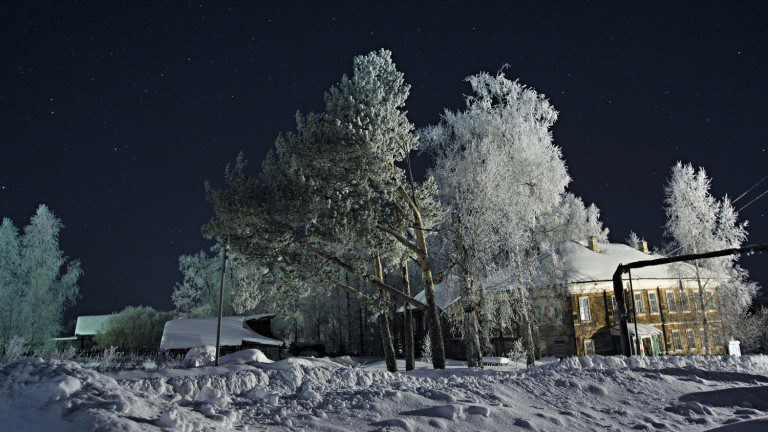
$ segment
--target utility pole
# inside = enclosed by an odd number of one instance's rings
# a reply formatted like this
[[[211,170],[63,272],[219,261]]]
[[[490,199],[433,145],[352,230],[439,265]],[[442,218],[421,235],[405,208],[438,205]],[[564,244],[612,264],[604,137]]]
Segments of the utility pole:
[[[219,366],[220,348],[221,324],[223,312],[223,291],[226,267],[227,259],[228,241],[226,245],[223,246],[222,255],[222,265],[221,274],[220,293],[219,306],[217,328],[216,344],[215,357],[215,365]]]

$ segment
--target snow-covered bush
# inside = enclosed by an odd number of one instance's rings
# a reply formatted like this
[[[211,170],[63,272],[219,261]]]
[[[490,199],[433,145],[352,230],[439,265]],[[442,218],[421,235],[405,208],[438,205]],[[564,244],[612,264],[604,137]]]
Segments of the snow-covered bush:
[[[104,350],[99,358],[98,371],[108,371],[114,369],[116,361],[119,355],[117,351],[117,347],[112,346]]]
[[[4,364],[12,361],[20,359],[25,351],[26,345],[26,341],[23,337],[15,336],[10,339],[10,340],[3,344],[3,354],[0,358],[0,364]]]
[[[72,346],[62,349],[58,349],[40,352],[41,353],[35,353],[35,357],[36,356],[43,358],[47,360],[71,360],[75,358],[77,354],[77,350]]]
[[[182,367],[186,368],[190,368],[210,365],[214,362],[216,350],[214,346],[201,346],[190,349],[185,356],[182,362]]]
[[[432,353],[431,348],[432,346],[429,334],[426,334],[422,342],[422,360],[426,363],[431,363]]]
[[[516,365],[520,362],[526,361],[527,356],[527,352],[524,345],[522,338],[519,338],[514,341],[511,349],[505,356],[510,359],[512,365]]]
[[[123,349],[133,349],[146,347],[155,348],[159,346],[165,323],[173,318],[173,313],[158,311],[150,307],[139,306],[139,307],[128,306],[118,314],[111,317],[95,337],[96,345],[102,348],[113,346],[119,346]]]

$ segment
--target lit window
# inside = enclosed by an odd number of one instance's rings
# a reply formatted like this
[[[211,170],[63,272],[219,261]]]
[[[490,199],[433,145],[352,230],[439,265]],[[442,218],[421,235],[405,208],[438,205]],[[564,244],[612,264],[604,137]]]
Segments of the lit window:
[[[648,296],[649,310],[651,314],[657,314],[659,313],[657,297],[656,292],[649,291]]]
[[[677,309],[677,304],[674,290],[668,290],[666,292],[667,304],[669,313],[677,313],[678,307]]]
[[[689,301],[688,294],[687,292],[683,290],[684,291],[680,291],[680,296],[681,310],[685,312],[689,312],[691,310]]]
[[[589,304],[589,297],[579,297],[579,302],[580,318],[583,322],[591,320],[591,314]]]
[[[681,351],[682,349],[682,344],[681,335],[679,331],[677,330],[673,330],[672,332],[674,349],[677,351]]]
[[[689,351],[692,351],[697,349],[696,341],[694,331],[693,329],[687,329],[686,331],[686,335]]]
[[[643,300],[643,296],[642,292],[637,292],[639,293],[634,293],[634,309],[636,314],[645,314],[645,309]]]

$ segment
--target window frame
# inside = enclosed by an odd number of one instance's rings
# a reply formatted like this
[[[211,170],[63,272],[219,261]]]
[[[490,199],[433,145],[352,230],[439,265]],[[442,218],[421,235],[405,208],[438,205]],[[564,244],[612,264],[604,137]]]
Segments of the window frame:
[[[686,336],[689,352],[691,351],[698,350],[698,347],[696,342],[695,333],[694,329],[686,329]]]
[[[672,330],[673,347],[674,351],[681,351],[683,350],[682,345],[682,339],[681,334],[679,330]]]
[[[714,292],[711,290],[705,290],[704,292],[707,300],[706,306],[705,306],[707,311],[714,311],[716,310],[715,303],[715,299]]]
[[[648,291],[647,296],[648,294],[648,299],[649,313],[652,314],[658,314],[660,313],[658,300],[656,291]]]
[[[579,313],[579,317],[581,322],[588,322],[592,320],[591,313],[591,308],[589,302],[589,296],[578,296]],[[584,307],[586,304],[586,308]]]
[[[633,309],[636,315],[645,315],[646,313],[643,296],[643,291],[633,293]]]
[[[683,312],[691,312],[690,302],[687,290],[681,290],[679,294],[680,294],[680,311]]]
[[[678,313],[677,302],[677,301],[674,290],[667,290],[666,293],[666,301],[669,314],[670,313]]]
[[[593,340],[591,339],[584,339],[583,343],[584,355],[595,355],[594,344]]]

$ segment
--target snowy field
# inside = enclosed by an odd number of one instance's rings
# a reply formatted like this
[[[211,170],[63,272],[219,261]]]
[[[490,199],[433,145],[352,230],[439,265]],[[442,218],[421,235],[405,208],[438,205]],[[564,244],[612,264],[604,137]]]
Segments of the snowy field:
[[[407,373],[386,373],[381,362],[364,366],[349,358],[336,360],[295,358],[269,363],[256,352],[242,352],[220,367],[100,373],[68,361],[24,359],[0,367],[0,431],[114,431],[164,430],[193,431],[209,430],[268,431],[514,431],[518,430],[551,431],[704,430],[733,431],[768,430],[768,356],[705,356],[633,358],[595,356],[565,359],[518,371],[505,367],[476,370],[456,366],[440,371],[423,368]]]

